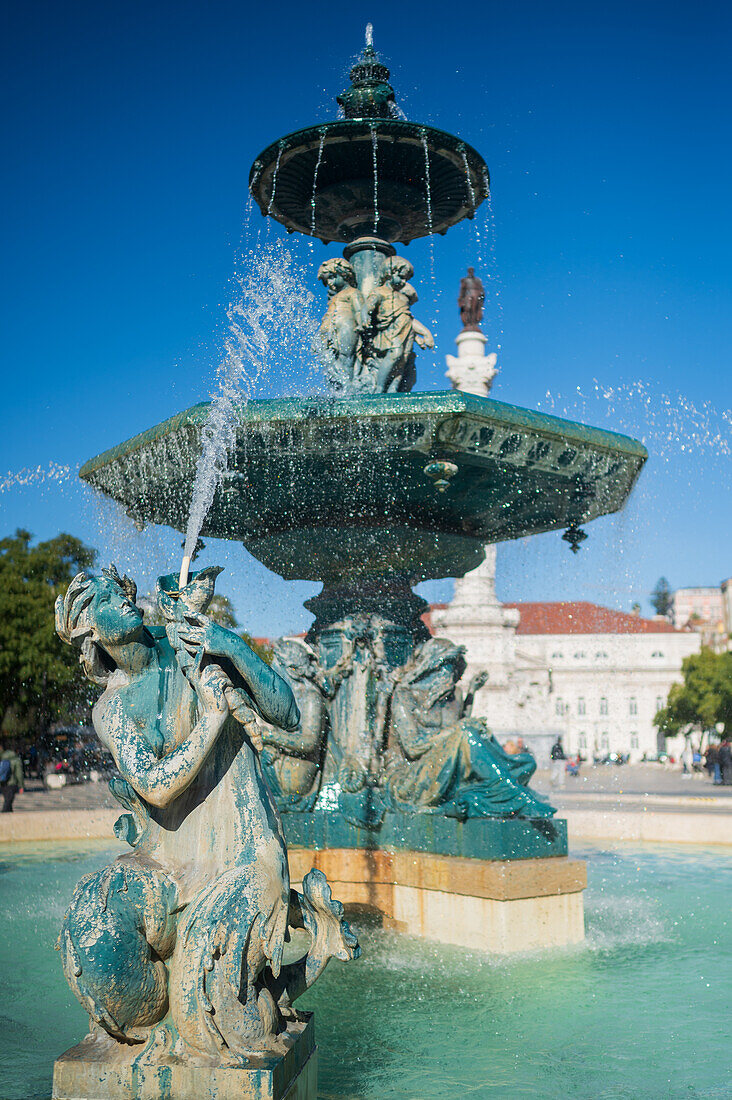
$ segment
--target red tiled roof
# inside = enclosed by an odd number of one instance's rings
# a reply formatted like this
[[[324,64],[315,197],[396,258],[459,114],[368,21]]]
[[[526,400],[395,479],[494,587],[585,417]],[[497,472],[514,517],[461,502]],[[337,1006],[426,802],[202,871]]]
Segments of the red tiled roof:
[[[584,601],[568,601],[564,602],[528,602],[506,603],[504,607],[517,609],[521,615],[517,631],[518,635],[559,634],[651,634],[676,632],[671,623],[662,618],[647,619],[636,615]],[[444,608],[447,604],[433,604],[422,618],[433,633],[431,611]]]
[[[519,609],[520,620],[517,634],[640,634],[673,633],[675,629],[669,621],[660,617],[651,619],[584,601],[534,602],[509,603],[504,606]]]

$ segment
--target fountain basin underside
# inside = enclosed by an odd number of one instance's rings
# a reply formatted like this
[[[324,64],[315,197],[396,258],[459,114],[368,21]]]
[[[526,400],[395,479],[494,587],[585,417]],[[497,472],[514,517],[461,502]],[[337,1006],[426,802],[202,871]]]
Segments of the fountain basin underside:
[[[482,560],[482,545],[580,524],[622,508],[648,455],[644,447],[628,437],[467,394],[451,393],[379,395],[347,399],[280,399],[251,402],[240,410],[234,454],[203,525],[203,536],[240,540],[255,557],[284,578],[334,581],[367,575],[403,575],[409,582],[463,574]],[[160,523],[185,532],[189,513],[191,490],[209,406],[203,402],[84,464],[80,477],[123,505],[138,524]],[[427,469],[434,462],[450,463],[448,490],[440,493]]]
[[[448,228],[467,217],[472,218],[478,205],[488,196],[488,171],[481,155],[468,144],[446,132],[408,120],[392,119],[368,120],[350,119],[322,123],[293,133],[271,144],[255,161],[250,173],[250,190],[263,214],[273,217],[291,231],[316,236],[324,242],[348,243],[363,233],[376,232],[391,242],[405,242],[433,233],[445,234]]]

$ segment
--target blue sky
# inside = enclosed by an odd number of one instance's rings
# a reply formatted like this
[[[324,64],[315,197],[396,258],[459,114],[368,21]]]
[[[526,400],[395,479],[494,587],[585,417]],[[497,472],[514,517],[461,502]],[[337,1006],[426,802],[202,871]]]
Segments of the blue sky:
[[[436,331],[437,352],[419,356],[417,390],[443,389],[445,364],[459,326],[454,302],[460,275],[473,262],[490,288],[485,328],[502,368],[492,396],[634,434],[646,442],[652,457],[624,514],[594,523],[581,554],[573,558],[557,533],[501,548],[498,593],[509,600],[585,598],[621,607],[644,602],[660,573],[675,585],[716,583],[732,573],[732,521],[728,498],[732,436],[729,358],[731,308],[729,182],[731,174],[729,44],[732,9],[721,3],[494,3],[452,13],[441,3],[249,6],[225,2],[24,2],[6,4],[2,56],[2,206],[5,216],[0,295],[4,406],[0,474],[56,463],[72,466],[207,396],[213,385],[232,273],[245,243],[254,244],[261,215],[245,228],[246,184],[250,163],[265,144],[289,131],[331,116],[369,19],[406,115],[458,133],[484,153],[493,181],[492,211],[436,240],[434,285],[425,241],[408,246],[420,300],[415,312]],[[175,565],[181,537],[160,529],[138,536],[112,507],[99,503],[72,478],[0,490],[2,532],[24,525],[41,538],[67,528],[147,582]],[[239,547],[209,544],[207,555],[227,566],[220,588],[233,596],[242,622],[259,634],[301,628],[310,620],[299,604],[315,586],[275,579]],[[291,239],[296,260],[314,273],[319,261],[338,250]],[[427,586],[432,599],[449,596],[449,581]]]

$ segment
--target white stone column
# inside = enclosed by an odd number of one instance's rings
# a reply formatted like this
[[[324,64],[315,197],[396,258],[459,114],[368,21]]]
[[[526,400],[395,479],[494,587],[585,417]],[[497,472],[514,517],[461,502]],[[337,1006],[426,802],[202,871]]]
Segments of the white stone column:
[[[445,626],[445,633],[449,634],[448,624],[456,626],[466,621],[466,611],[473,618],[483,610],[497,625],[501,620],[494,615],[497,609],[502,610],[495,593],[496,549],[495,545],[487,544],[485,548],[486,557],[482,564],[463,578],[456,579],[453,601],[447,610],[438,613],[441,626]],[[498,370],[496,353],[485,354],[487,338],[480,330],[465,328],[456,338],[458,356],[446,355],[448,368],[446,375],[455,390],[487,398]]]
[[[485,547],[485,560],[477,568],[455,581],[453,600],[446,608],[432,612],[432,621],[436,632],[465,647],[469,675],[480,670],[488,672],[487,684],[479,691],[474,713],[487,715],[490,725],[505,729],[515,729],[518,720],[516,698],[519,686],[516,682],[516,631],[519,620],[518,610],[505,608],[498,600],[495,592],[496,546],[488,543]],[[448,367],[447,375],[454,389],[480,397],[488,397],[497,371],[495,353],[486,354],[487,337],[479,330],[466,328],[456,337],[457,355],[445,357]]]

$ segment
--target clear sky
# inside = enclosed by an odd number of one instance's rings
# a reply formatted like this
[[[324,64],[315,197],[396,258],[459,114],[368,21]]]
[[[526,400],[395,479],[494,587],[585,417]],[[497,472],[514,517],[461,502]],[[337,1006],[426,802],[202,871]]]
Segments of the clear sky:
[[[248,169],[261,148],[284,133],[335,115],[335,102],[370,19],[405,114],[459,134],[480,149],[492,171],[493,210],[435,240],[435,283],[425,242],[408,246],[420,299],[414,313],[436,330],[437,352],[418,356],[418,391],[445,388],[445,361],[459,327],[455,298],[461,273],[472,262],[489,287],[485,328],[502,368],[492,396],[634,434],[646,442],[652,457],[624,514],[589,526],[590,539],[575,559],[556,533],[504,547],[499,554],[499,595],[510,600],[584,598],[627,609],[635,598],[643,603],[661,573],[674,585],[715,584],[732,573],[730,321],[730,44],[732,9],[725,3],[617,2],[611,5],[520,0],[455,9],[442,3],[259,4],[180,0],[39,2],[8,0],[2,39],[2,287],[3,430],[0,439],[0,476],[57,462],[71,467],[209,395],[219,354],[230,278],[244,242],[255,243],[260,214],[245,228]],[[23,525],[42,538],[69,529],[148,583],[154,574],[176,568],[181,537],[160,529],[137,536],[117,510],[99,503],[72,478],[0,489],[2,533]],[[219,587],[233,596],[242,622],[259,634],[303,628],[310,618],[299,604],[316,586],[276,579],[238,547],[209,543],[205,558],[227,566]],[[313,272],[337,248],[290,239],[298,262],[310,268],[312,290],[323,300]],[[449,581],[426,587],[432,599],[449,596]]]

